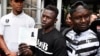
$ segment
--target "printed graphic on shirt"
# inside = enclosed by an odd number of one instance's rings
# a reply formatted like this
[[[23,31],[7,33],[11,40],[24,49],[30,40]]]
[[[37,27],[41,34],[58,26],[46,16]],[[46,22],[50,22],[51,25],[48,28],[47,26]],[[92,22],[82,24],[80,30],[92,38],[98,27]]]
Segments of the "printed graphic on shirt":
[[[45,42],[43,42],[38,39],[37,42],[37,48],[46,54],[54,54],[52,53],[47,51],[48,49],[48,44]]]
[[[45,42],[40,42],[38,38],[37,42],[37,46],[43,50],[46,51],[48,50],[48,44]]]
[[[5,26],[10,26],[10,20],[9,19],[5,19],[4,27]]]
[[[9,19],[6,19],[5,22],[8,23],[9,23]]]

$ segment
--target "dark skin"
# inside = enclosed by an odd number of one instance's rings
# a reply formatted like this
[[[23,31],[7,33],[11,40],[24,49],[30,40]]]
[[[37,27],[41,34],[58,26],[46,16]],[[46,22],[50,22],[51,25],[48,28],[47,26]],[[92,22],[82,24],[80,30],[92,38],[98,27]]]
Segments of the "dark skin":
[[[51,31],[54,27],[54,22],[55,24],[57,20],[56,17],[55,13],[53,11],[46,9],[45,9],[42,15],[41,21],[42,23],[43,32],[46,33]]]
[[[15,15],[19,15],[22,11],[23,9],[23,5],[24,1],[22,0],[10,0],[10,4],[12,7],[13,12]]]
[[[73,22],[73,26],[74,30],[78,33],[82,32],[88,29],[90,21],[90,14],[89,10],[85,9],[80,5],[81,6],[78,6],[76,10],[71,16],[71,21]]]
[[[18,56],[33,56],[33,55],[32,51],[31,51],[29,46],[27,44],[23,43],[22,42],[19,46],[19,53],[20,55]]]
[[[12,7],[13,12],[15,15],[19,15],[22,11],[23,5],[23,1],[25,0],[10,0],[10,4]],[[6,43],[5,43],[3,35],[0,35],[0,44],[1,48],[5,53],[7,56],[17,56],[15,52],[10,51],[7,47]]]

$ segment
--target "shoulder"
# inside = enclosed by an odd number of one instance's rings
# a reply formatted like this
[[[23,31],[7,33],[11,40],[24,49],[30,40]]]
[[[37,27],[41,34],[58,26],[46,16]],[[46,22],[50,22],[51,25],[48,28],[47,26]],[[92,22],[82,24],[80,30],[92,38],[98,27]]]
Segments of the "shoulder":
[[[54,35],[55,40],[62,41],[60,40],[64,40],[64,37],[61,32],[56,29],[55,28],[53,35],[54,33]]]
[[[36,25],[35,24],[35,22],[34,18],[33,18],[25,13],[23,13],[23,16],[25,20],[27,20],[28,23]]]
[[[53,31],[54,35],[60,37],[62,36],[61,32],[59,31],[55,28]]]
[[[7,18],[11,17],[11,13],[10,13],[8,14],[7,14],[1,17],[1,19]]]
[[[85,32],[83,33],[85,33],[93,35],[97,35],[96,34],[93,30],[89,29]]]
[[[31,19],[35,19],[33,18],[32,17],[25,13],[23,13],[23,16],[26,18]]]
[[[62,32],[61,31],[62,35],[64,35],[68,33],[72,28],[65,28]]]
[[[9,14],[2,16],[0,19],[1,22],[5,21],[6,19],[10,19],[11,18],[11,14],[9,12]]]
[[[55,35],[54,40],[54,44],[61,47],[62,46],[66,46],[65,42],[66,44],[66,39],[64,37],[61,33],[62,32],[56,31],[55,30],[55,34],[53,35]],[[62,43],[63,43],[63,44],[62,45]]]

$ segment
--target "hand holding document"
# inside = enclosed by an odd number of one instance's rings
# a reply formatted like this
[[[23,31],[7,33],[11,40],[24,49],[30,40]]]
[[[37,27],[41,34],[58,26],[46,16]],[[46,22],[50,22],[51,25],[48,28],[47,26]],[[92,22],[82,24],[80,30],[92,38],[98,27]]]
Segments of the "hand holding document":
[[[37,44],[36,45],[38,34],[38,29],[36,28],[20,28],[19,31],[18,43],[21,44],[21,43],[25,43],[29,45],[36,46]]]

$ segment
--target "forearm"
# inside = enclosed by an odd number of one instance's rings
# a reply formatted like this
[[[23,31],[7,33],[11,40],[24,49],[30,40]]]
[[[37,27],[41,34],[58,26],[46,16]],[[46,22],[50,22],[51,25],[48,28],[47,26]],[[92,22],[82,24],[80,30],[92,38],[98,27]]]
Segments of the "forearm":
[[[1,48],[5,53],[6,54],[10,53],[9,49],[8,49],[6,44],[4,40],[2,35],[0,35],[0,46]]]

